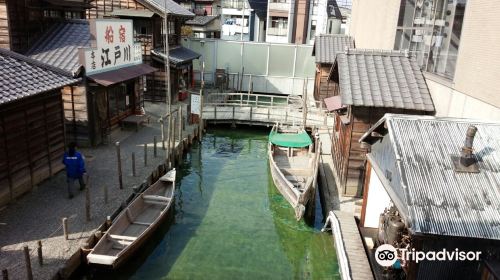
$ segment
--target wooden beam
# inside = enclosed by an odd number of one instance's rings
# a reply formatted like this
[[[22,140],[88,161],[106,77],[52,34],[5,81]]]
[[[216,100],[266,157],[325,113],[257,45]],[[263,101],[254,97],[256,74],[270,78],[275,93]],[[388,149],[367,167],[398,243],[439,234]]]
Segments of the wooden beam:
[[[7,172],[9,184],[9,188],[10,198],[11,201],[14,200],[13,188],[13,184],[12,179],[10,161],[9,154],[9,150],[7,146],[6,133],[4,117],[5,116],[1,115],[2,125],[2,129],[4,133],[3,140],[5,149],[5,153],[7,164]]]

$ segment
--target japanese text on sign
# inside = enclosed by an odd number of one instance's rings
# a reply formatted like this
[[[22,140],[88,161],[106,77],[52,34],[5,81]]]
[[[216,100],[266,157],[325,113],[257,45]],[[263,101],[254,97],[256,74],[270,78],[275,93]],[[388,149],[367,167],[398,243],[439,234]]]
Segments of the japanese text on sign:
[[[200,95],[195,94],[191,94],[191,114],[200,114]]]
[[[136,64],[142,63],[142,48],[140,43],[134,43],[133,34],[133,27],[132,20],[120,20],[98,19],[91,22],[90,27],[90,31],[95,39],[93,43],[94,48],[88,48],[83,50],[80,56],[81,62],[85,67],[87,74],[102,72]]]

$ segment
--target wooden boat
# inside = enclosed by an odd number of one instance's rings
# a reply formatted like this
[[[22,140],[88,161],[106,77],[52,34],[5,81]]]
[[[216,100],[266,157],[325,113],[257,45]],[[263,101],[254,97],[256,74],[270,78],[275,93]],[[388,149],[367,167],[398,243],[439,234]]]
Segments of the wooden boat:
[[[310,137],[304,129],[288,127],[282,127],[275,124],[269,136],[268,153],[271,172],[275,186],[290,204],[294,207],[296,219],[298,220],[302,219],[307,209],[309,213],[314,213],[314,202],[319,160],[319,141],[314,145]],[[316,151],[313,150],[316,145]]]
[[[174,168],[148,188],[131,202],[117,217],[107,231],[87,256],[88,264],[95,264],[117,268],[133,255],[155,230],[166,220],[168,211],[173,204],[174,198],[176,172]]]

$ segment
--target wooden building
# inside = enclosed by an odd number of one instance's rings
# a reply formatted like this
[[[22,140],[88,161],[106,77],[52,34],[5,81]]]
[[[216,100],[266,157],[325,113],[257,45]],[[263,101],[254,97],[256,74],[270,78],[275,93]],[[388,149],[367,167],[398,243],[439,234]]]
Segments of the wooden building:
[[[163,21],[165,10],[168,12],[168,44],[170,49],[174,49],[177,51],[169,53],[171,61],[182,60],[185,67],[179,69],[177,64],[170,64],[171,76],[170,75],[171,84],[172,100],[178,99],[178,93],[184,91],[192,85],[193,77],[193,73],[192,60],[198,58],[199,55],[193,57],[191,51],[181,46],[180,42],[181,38],[181,28],[185,21],[194,18],[195,15],[172,0],[123,0],[119,1],[92,1],[93,7],[86,12],[89,19],[100,18],[113,18],[132,19],[134,23],[134,34],[135,40],[142,43],[143,47],[143,58],[144,62],[160,70],[147,76],[146,81],[144,99],[150,101],[166,101],[166,85],[162,54],[164,55],[164,42]]]
[[[85,18],[85,10],[91,7],[87,0],[28,0],[24,1],[12,0],[0,0],[0,48],[5,48],[16,52],[25,53],[37,41],[39,37],[55,23],[65,19],[81,19]]]
[[[116,19],[99,19],[97,20],[74,20],[60,23],[47,32],[28,53],[30,57],[58,68],[63,73],[69,77],[82,77],[81,82],[72,86],[64,87],[62,91],[66,124],[67,137],[82,146],[95,145],[105,142],[112,129],[118,127],[121,121],[133,115],[140,115],[144,97],[144,76],[157,70],[153,67],[142,63],[142,48],[140,43],[134,43],[133,24],[131,20]]]
[[[57,69],[16,53],[0,48],[0,102],[0,206],[4,205],[30,190],[37,184],[63,169],[62,158],[65,148],[64,121],[62,101],[60,91],[62,87],[78,82],[78,80],[66,76]]]
[[[315,77],[314,96],[316,101],[323,101],[325,98],[333,96],[337,89],[335,88],[337,84],[329,80],[329,77],[332,66],[334,64],[337,53],[344,52],[347,48],[351,49],[355,47],[353,38],[349,36],[337,34],[332,35],[330,34],[322,34],[315,37],[312,55],[315,56],[316,68]]]
[[[329,77],[334,89],[333,96],[325,99],[326,107],[335,115],[335,127],[332,136],[332,153],[335,170],[334,175],[343,195],[350,196],[361,196],[363,192],[363,186],[366,163],[366,150],[359,142],[361,135],[382,117],[386,113],[415,114],[434,114],[434,105],[424,78],[415,60],[405,53],[388,51],[349,49],[342,53],[338,53]]]
[[[498,279],[500,264],[500,122],[486,122],[474,120],[425,116],[387,114],[359,139],[369,148],[366,187],[361,214],[360,230],[366,242],[371,254],[382,244],[389,244],[398,249],[415,250],[423,253],[448,251],[447,253],[467,252],[467,259],[439,259],[439,254],[434,254],[435,260],[424,259],[417,262],[413,258],[405,259],[402,254],[397,255],[399,266],[384,269],[373,261],[372,266],[376,275],[384,274],[386,279]],[[478,251],[480,258],[474,258]]]

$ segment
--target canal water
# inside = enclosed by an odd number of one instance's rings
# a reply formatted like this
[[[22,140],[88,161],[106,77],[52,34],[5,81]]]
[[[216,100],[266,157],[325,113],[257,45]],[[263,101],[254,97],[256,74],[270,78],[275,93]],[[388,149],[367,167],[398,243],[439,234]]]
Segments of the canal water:
[[[111,277],[117,279],[339,279],[337,260],[331,233],[320,233],[321,221],[316,221],[314,228],[303,223],[295,221],[293,209],[274,187],[268,166],[267,153],[267,130],[256,130],[242,129],[228,130],[216,129],[208,131],[201,144],[195,144],[178,170],[177,186],[174,216],[174,222],[160,232],[144,251],[128,265]]]

